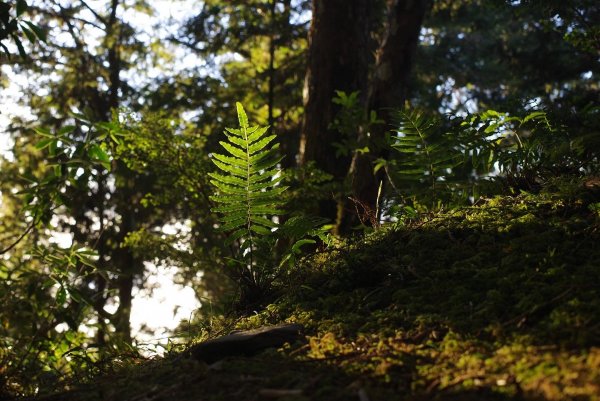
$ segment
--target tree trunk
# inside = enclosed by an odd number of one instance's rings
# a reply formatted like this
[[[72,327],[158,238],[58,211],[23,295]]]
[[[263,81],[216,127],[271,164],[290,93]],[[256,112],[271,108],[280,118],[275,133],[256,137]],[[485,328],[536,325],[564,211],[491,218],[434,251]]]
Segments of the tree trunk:
[[[368,50],[369,36],[369,15],[371,0],[313,0],[313,13],[309,36],[309,48],[307,72],[305,77],[304,100],[305,111],[301,136],[299,155],[301,165],[314,160],[316,167],[333,176],[335,182],[345,182],[352,156],[336,156],[336,149],[333,142],[340,142],[340,134],[329,127],[339,108],[331,102],[337,90],[348,92],[360,91],[365,102],[368,79],[368,67],[370,54]],[[337,222],[344,211],[340,209],[345,195],[341,189],[332,198],[320,202],[317,214]]]
[[[373,162],[378,158],[386,158],[385,134],[389,127],[392,109],[402,107],[407,95],[406,90],[423,19],[430,6],[430,0],[388,0],[388,21],[385,35],[376,55],[376,63],[374,73],[370,83],[367,105],[367,111],[375,111],[385,123],[373,126],[369,131],[369,136],[362,132],[359,141],[359,146],[369,146],[370,152],[360,154],[356,153],[353,159],[350,174],[352,178],[352,190],[358,212],[350,220],[358,218],[365,222],[377,222],[379,218],[378,213],[378,193],[379,187],[384,180],[383,171],[373,173]]]

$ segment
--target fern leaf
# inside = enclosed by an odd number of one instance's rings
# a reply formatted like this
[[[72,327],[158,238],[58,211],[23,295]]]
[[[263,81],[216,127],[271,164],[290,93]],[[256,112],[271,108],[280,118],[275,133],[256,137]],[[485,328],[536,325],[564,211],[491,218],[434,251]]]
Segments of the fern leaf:
[[[248,127],[248,119],[245,111],[241,103],[237,102],[236,101],[236,106],[239,123],[239,124],[243,131],[243,129],[247,129]]]
[[[248,132],[248,141],[249,143],[253,143],[262,137],[267,131],[269,127],[267,126],[265,127],[260,127],[254,132]]]
[[[414,111],[399,111],[396,115],[396,122],[398,137],[394,139],[392,146],[401,154],[398,165],[400,168],[397,175],[411,186],[411,191],[419,187],[428,189],[435,196],[436,186],[448,180],[452,170],[459,164],[463,156],[452,144],[445,133],[441,131],[439,122],[435,119],[429,117],[423,113]]]
[[[224,160],[218,160],[212,159],[212,162],[219,168],[223,171],[227,173],[229,173],[241,178],[246,178],[247,176],[247,171],[245,171],[231,164]],[[220,158],[223,156],[221,155],[215,155],[217,154],[213,155],[215,158]]]
[[[247,191],[243,188],[232,186],[227,185],[214,180],[209,181],[216,187],[224,194],[233,195],[245,195]]]
[[[235,185],[242,186],[246,184],[246,181],[238,177],[234,176],[226,176],[221,174],[215,173],[209,173],[208,175],[215,180],[222,183]]]
[[[243,149],[246,145],[246,141],[240,136],[231,135],[227,135],[227,132],[224,132],[228,140],[229,141],[233,144],[234,144]]]
[[[226,128],[225,131],[229,133],[239,137],[243,137],[244,135],[244,134],[243,130],[239,129]]]
[[[251,155],[262,149],[264,149],[268,144],[274,140],[276,136],[275,135],[271,135],[271,136],[266,137],[252,144],[248,149],[248,153]]]
[[[233,156],[242,160],[243,161],[247,158],[247,154],[244,150],[230,144],[226,142],[220,141],[219,143]]]
[[[257,224],[263,225],[263,226],[271,228],[275,228],[278,226],[272,220],[256,215],[251,215],[250,218],[251,221]]]
[[[280,173],[280,171],[277,167],[273,169],[265,171],[264,172],[257,175],[252,175],[248,180],[249,183],[252,184],[267,180],[273,180],[276,175]]]
[[[256,224],[251,224],[253,225],[249,225],[251,231],[261,235],[267,235],[271,234],[271,231],[268,229]]]
[[[269,127],[254,126],[250,127],[246,113],[241,103],[236,103],[239,128],[226,128],[224,132],[227,140],[219,142],[229,155],[213,154],[212,161],[221,172],[210,173],[211,182],[218,193],[210,197],[216,204],[211,211],[222,214],[220,230],[231,232],[228,243],[243,239],[243,248],[252,251],[254,237],[269,235],[277,225],[270,216],[281,214],[282,195],[288,188],[280,185],[283,176],[277,166],[282,159],[278,155],[279,144],[274,143],[275,135],[265,135]]]

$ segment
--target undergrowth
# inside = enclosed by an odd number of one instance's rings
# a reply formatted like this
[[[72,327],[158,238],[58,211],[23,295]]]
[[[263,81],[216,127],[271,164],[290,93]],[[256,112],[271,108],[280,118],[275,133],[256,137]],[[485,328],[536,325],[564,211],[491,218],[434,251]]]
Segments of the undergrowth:
[[[260,400],[275,396],[284,400],[337,400],[358,399],[381,400],[600,400],[600,247],[600,217],[597,210],[600,194],[583,186],[581,180],[554,180],[541,193],[485,199],[480,204],[385,227],[360,241],[349,242],[328,251],[316,253],[302,261],[281,291],[279,300],[251,316],[215,319],[200,338],[213,337],[232,330],[293,321],[306,326],[307,342],[266,352],[253,358],[230,358],[211,367],[185,359],[184,354],[173,353],[164,359],[126,370],[128,387],[143,383],[136,399]],[[87,398],[112,400],[133,399],[128,391],[120,394],[113,380],[109,396],[100,396],[101,381],[85,392]],[[65,397],[59,399],[82,399],[82,392]]]

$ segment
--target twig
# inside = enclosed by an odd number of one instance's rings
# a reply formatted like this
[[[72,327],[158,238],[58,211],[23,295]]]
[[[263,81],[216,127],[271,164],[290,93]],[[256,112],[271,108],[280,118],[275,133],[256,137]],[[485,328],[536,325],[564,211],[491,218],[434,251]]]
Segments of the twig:
[[[12,249],[28,235],[35,226],[35,218],[34,218],[25,231],[11,244],[7,247],[1,250],[0,251],[0,255],[4,254],[8,252]]]

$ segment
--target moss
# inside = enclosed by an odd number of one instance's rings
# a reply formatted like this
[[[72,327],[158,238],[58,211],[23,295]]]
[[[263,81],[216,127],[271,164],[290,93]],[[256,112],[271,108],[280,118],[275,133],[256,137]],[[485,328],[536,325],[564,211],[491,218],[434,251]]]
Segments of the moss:
[[[234,327],[241,329],[282,322],[297,322],[305,325],[309,342],[270,351],[253,358],[230,358],[215,368],[197,365],[181,356],[136,368],[112,383],[113,395],[102,399],[126,400],[132,394],[157,394],[150,399],[162,399],[161,390],[179,399],[238,400],[259,400],[264,389],[293,389],[282,400],[356,400],[361,392],[374,400],[585,400],[600,401],[600,250],[600,217],[588,206],[600,201],[571,183],[565,193],[555,192],[563,184],[555,183],[540,193],[490,199],[478,206],[435,215],[407,225],[391,225],[359,241],[344,243],[335,249],[304,260],[280,290],[283,296],[259,313],[249,317],[234,317],[215,321],[211,336]],[[122,383],[128,387],[119,396],[114,394]]]

